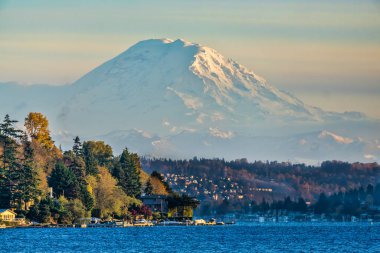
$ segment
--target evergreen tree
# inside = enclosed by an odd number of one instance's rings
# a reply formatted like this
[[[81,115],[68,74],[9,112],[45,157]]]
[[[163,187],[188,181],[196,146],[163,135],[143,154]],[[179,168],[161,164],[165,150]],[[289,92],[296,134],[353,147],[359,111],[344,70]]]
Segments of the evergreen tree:
[[[0,206],[5,208],[14,207],[19,201],[20,196],[18,187],[18,183],[21,175],[21,165],[18,158],[17,159],[18,154],[17,150],[18,146],[18,142],[21,136],[22,131],[16,129],[14,125],[18,121],[11,120],[9,115],[7,114],[4,119],[4,120],[0,125],[0,140],[3,151],[0,157],[2,164],[0,171]]]
[[[307,211],[307,205],[304,199],[303,198],[299,198],[298,201],[296,211],[302,212],[303,213]]]
[[[74,145],[73,151],[71,151],[65,152],[64,157],[64,162],[67,166],[70,171],[75,175],[76,181],[77,182],[80,189],[79,195],[80,199],[85,207],[86,211],[90,211],[93,208],[94,204],[94,200],[90,193],[88,192],[87,188],[88,184],[86,181],[86,173],[85,162],[80,152],[75,153],[75,146],[79,147],[82,145]],[[77,144],[80,141],[76,141]],[[79,150],[81,149],[77,149],[77,151]]]
[[[57,162],[49,180],[49,183],[50,187],[53,187],[53,192],[58,196],[62,196],[62,195],[68,199],[72,199],[77,198],[80,196],[80,187],[77,179],[73,171],[66,167],[61,161]]]
[[[98,174],[98,167],[97,169],[98,164],[94,155],[91,151],[87,151],[87,149],[84,149],[84,158],[86,170],[86,175],[94,175]]]
[[[39,206],[38,221],[42,223],[50,223],[51,218],[51,214],[50,207],[48,204],[42,203]]]
[[[77,157],[79,157],[83,156],[83,147],[79,137],[77,135],[74,139],[74,144],[72,149],[74,153]]]
[[[77,156],[75,157],[71,157],[70,165],[69,166],[70,170],[74,173],[79,183],[83,184],[87,183],[85,182],[86,172],[86,166],[84,161],[82,157],[77,157]]]
[[[138,155],[133,153],[129,153],[127,147],[123,152],[120,158],[119,163],[120,163],[119,176],[118,180],[120,185],[123,189],[127,195],[135,197],[140,196],[141,192],[140,173],[141,167]],[[121,173],[120,168],[122,171]]]
[[[270,208],[270,206],[268,202],[267,202],[265,198],[263,198],[259,208],[261,212],[267,212]]]
[[[294,205],[292,201],[289,196],[287,197],[286,197],[283,203],[283,209],[291,211],[293,211],[294,207]]]
[[[28,209],[27,208],[27,203],[32,200],[36,199],[40,193],[38,189],[38,182],[39,182],[37,173],[35,169],[34,158],[34,151],[30,142],[25,134],[22,139],[23,149],[23,153],[22,172],[19,183],[19,188],[21,193],[21,197],[22,203],[20,201],[19,206],[23,203],[25,205],[24,210]]]
[[[359,211],[360,205],[360,198],[363,196],[359,196],[362,194],[364,188],[360,187],[362,188],[358,190],[356,189],[347,191],[344,195],[344,205],[343,203],[344,208],[344,212],[347,214],[353,215],[357,215]]]
[[[315,210],[314,210],[316,214],[328,213],[329,209],[329,202],[327,197],[325,193],[321,193],[318,200],[315,204],[314,206]]]
[[[90,193],[87,188],[87,185],[81,185],[81,200],[86,210],[87,211],[91,211],[94,206],[95,202],[94,199]]]
[[[117,179],[119,183],[118,184],[124,189],[122,184],[126,181],[126,176],[124,168],[122,168],[120,161],[121,160],[117,160],[114,165],[113,169],[112,170],[112,176]]]

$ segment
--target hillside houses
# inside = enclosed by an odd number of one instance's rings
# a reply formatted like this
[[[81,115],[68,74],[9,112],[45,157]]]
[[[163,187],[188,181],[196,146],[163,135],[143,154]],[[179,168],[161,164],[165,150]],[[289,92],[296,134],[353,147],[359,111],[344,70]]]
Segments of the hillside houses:
[[[200,177],[192,175],[191,176],[181,175],[173,173],[164,174],[166,181],[170,184],[173,189],[182,193],[185,193],[191,196],[198,196],[199,199],[204,200],[210,199],[215,200],[221,200],[225,199],[232,200],[236,199],[239,200],[245,199],[248,200],[252,200],[256,195],[261,197],[263,195],[272,194],[273,188],[261,186],[253,187],[255,186],[248,187],[228,177],[221,177],[216,180],[212,180],[205,177]]]

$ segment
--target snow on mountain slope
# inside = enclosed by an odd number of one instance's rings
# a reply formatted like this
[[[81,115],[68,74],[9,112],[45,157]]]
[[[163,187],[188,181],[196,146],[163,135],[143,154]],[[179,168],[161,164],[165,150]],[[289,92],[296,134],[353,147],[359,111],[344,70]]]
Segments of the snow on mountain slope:
[[[372,160],[379,159],[377,143],[363,140],[378,140],[380,125],[379,120],[371,120],[361,113],[353,112],[340,113],[328,112],[306,104],[295,97],[270,85],[266,80],[234,61],[225,57],[211,48],[182,40],[152,39],[139,42],[124,52],[91,71],[71,85],[60,87],[33,86],[25,88],[19,85],[0,85],[0,112],[14,114],[22,120],[29,111],[40,111],[48,116],[53,129],[54,138],[65,147],[71,146],[72,137],[78,135],[85,139],[102,138],[114,147],[117,153],[126,146],[144,155],[149,154],[158,156],[183,157],[199,156],[232,158],[245,157],[252,159],[285,160],[306,159],[342,158]],[[319,133],[314,135],[299,139],[300,133]],[[358,141],[357,136],[365,139]]]
[[[73,95],[67,102],[60,114],[60,118],[67,128],[80,134],[85,133],[92,135],[112,131],[116,129],[147,129],[152,132],[162,135],[177,133],[183,130],[206,131],[211,128],[229,132],[235,132],[251,134],[254,128],[259,129],[266,129],[267,124],[282,124],[298,122],[322,122],[330,117],[342,118],[343,116],[336,113],[324,112],[317,108],[306,105],[300,100],[289,94],[281,91],[270,85],[262,78],[232,60],[226,58],[214,50],[210,48],[181,40],[157,39],[139,42],[121,54],[91,71],[72,85]],[[82,115],[86,115],[86,121],[79,124],[74,123],[81,121]],[[89,126],[84,129],[84,124]]]

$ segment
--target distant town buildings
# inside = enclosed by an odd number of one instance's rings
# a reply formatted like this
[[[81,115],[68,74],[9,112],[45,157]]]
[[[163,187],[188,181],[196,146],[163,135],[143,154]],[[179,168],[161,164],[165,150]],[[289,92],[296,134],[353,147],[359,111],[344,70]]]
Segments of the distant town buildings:
[[[173,189],[182,193],[185,193],[191,196],[197,196],[198,199],[205,200],[203,199],[221,200],[225,199],[232,200],[241,200],[246,199],[252,200],[256,194],[261,193],[271,194],[273,191],[273,189],[268,187],[248,187],[239,183],[239,182],[234,181],[229,177],[221,177],[216,180],[212,180],[205,177],[190,176],[180,175],[171,173],[164,174],[165,179]]]

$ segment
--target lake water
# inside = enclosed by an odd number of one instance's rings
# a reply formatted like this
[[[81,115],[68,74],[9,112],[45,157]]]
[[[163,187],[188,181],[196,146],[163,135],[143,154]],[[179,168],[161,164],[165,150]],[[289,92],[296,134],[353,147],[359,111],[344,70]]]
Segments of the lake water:
[[[263,224],[253,223],[240,223],[229,226],[195,227],[143,227],[121,228],[90,228],[82,229],[78,228],[24,229],[0,229],[0,252],[124,252],[380,252],[380,224],[358,223],[270,223]]]

